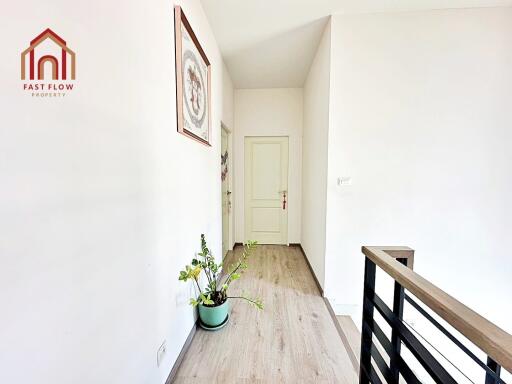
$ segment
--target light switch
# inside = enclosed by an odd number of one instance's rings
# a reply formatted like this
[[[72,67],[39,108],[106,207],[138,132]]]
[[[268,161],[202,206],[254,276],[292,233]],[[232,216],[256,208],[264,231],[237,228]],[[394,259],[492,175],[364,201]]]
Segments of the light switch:
[[[340,186],[348,186],[352,184],[352,180],[351,177],[338,177],[337,181],[337,185]]]

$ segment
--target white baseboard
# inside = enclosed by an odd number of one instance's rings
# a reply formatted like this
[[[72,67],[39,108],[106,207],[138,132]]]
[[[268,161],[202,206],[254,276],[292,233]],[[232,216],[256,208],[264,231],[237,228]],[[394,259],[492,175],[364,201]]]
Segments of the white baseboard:
[[[336,303],[331,300],[330,301],[330,302],[336,315],[342,315],[349,316],[353,317],[359,315],[359,305],[351,304],[346,304]]]

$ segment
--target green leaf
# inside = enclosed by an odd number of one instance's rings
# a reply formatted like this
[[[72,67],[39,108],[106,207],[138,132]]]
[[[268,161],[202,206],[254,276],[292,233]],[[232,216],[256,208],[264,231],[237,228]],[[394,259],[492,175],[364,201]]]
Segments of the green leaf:
[[[188,275],[190,274],[185,271],[180,271],[179,281],[180,279],[180,281],[184,281],[186,282],[190,276]]]
[[[256,300],[254,303],[254,304],[258,309],[263,310],[264,308],[264,306],[261,300]]]
[[[204,294],[201,294],[200,296],[203,304],[209,305],[213,305],[215,301],[211,300],[211,296],[209,293],[206,297]]]
[[[191,298],[189,302],[190,305],[194,306],[194,307],[198,305],[200,303],[195,299]]]

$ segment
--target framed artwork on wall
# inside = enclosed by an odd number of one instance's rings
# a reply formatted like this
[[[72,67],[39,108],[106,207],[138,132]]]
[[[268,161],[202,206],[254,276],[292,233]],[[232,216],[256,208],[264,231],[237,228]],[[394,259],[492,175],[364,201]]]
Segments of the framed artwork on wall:
[[[178,132],[206,145],[210,146],[211,124],[211,66],[209,61],[180,6],[174,6],[175,28],[176,82],[177,117]]]

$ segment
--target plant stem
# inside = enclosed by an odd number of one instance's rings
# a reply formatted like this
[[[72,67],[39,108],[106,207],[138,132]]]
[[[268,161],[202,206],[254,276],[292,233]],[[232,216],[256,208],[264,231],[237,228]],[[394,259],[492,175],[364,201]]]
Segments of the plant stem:
[[[206,267],[202,270],[204,271],[208,281],[208,285],[211,285],[211,278],[208,272],[209,268],[208,269],[208,264],[205,258]]]
[[[245,252],[244,250],[242,257],[239,259],[238,264],[234,270],[230,273],[229,274],[224,282],[224,284],[228,284],[229,282],[230,277],[231,279],[232,274],[236,272],[241,266],[242,265],[242,261],[247,257]]]
[[[198,282],[197,278],[194,278],[194,282],[195,281],[199,291],[199,294],[202,294],[202,292]]]
[[[250,299],[246,297],[240,296],[227,296],[227,298],[238,299],[243,299],[248,301],[252,303],[257,306],[259,304],[254,300]]]
[[[208,259],[212,256],[208,253],[206,253],[206,255],[204,257],[204,261],[206,265],[207,266],[203,269],[207,277],[208,281],[208,285],[213,288],[214,291],[216,291],[216,282],[214,278],[213,276],[212,278],[212,272],[209,265],[210,264],[210,260]],[[204,248],[203,251],[204,252],[205,252]]]

